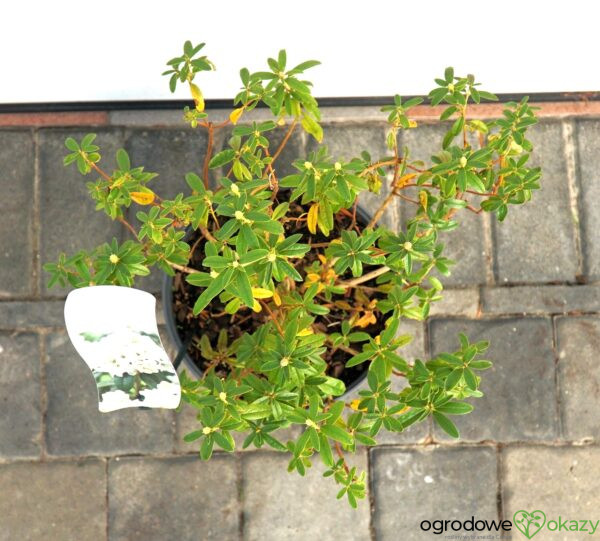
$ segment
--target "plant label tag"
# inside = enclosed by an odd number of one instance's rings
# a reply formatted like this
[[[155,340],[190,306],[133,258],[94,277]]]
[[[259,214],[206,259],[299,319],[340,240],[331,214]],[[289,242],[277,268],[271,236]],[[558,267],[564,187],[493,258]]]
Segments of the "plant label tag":
[[[132,288],[108,285],[87,287],[74,290],[67,296],[64,312],[67,331],[73,345],[92,372],[97,386],[100,412],[108,412],[130,407],[163,408],[175,409],[180,403],[181,391],[178,376],[163,346],[158,333],[155,310],[157,300],[150,293]]]

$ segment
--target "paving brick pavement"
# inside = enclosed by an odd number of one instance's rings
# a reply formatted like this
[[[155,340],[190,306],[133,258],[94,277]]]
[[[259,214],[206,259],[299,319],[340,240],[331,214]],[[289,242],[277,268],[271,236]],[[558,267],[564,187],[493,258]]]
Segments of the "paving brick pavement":
[[[408,361],[457,346],[457,332],[465,331],[472,339],[491,339],[488,356],[496,365],[484,377],[484,398],[476,402],[475,413],[458,421],[463,439],[453,442],[425,423],[398,437],[381,437],[381,448],[361,448],[354,461],[369,471],[369,498],[355,512],[335,500],[333,484],[319,476],[319,460],[306,479],[287,473],[285,457],[269,450],[218,454],[208,464],[198,459],[196,446],[182,442],[183,435],[194,427],[195,412],[125,410],[110,414],[98,414],[93,378],[66,338],[62,315],[65,289],[47,291],[41,265],[63,250],[71,252],[126,234],[119,224],[94,211],[82,177],[62,165],[64,138],[95,131],[104,150],[103,164],[110,170],[117,147],[127,147],[135,164],[157,172],[171,196],[184,186],[183,173],[201,168],[203,133],[179,128],[171,114],[133,113],[111,115],[113,126],[4,128],[0,130],[0,186],[12,196],[0,201],[3,224],[0,235],[0,540],[178,540],[433,539],[440,537],[420,529],[422,519],[511,519],[516,509],[542,509],[549,515],[585,517],[600,509],[599,465],[600,365],[597,360],[600,343],[600,273],[597,194],[600,165],[600,120],[596,118],[547,118],[532,130],[537,162],[544,168],[543,187],[530,206],[515,210],[501,226],[482,216],[465,218],[457,233],[447,235],[448,254],[461,258],[427,324],[406,323],[418,338],[403,351]],[[375,156],[383,153],[384,127],[369,114],[349,108],[336,122],[325,125],[325,139],[333,155],[350,157],[366,146]],[[415,157],[427,159],[441,131],[425,124],[403,135],[400,142],[411,147]],[[406,209],[401,205],[390,207],[386,221],[396,228]],[[298,137],[291,142],[297,151],[315,148],[310,138]],[[156,293],[161,282],[159,273],[140,285]],[[225,132],[214,141],[219,148],[224,144]],[[372,210],[375,197],[362,202]]]

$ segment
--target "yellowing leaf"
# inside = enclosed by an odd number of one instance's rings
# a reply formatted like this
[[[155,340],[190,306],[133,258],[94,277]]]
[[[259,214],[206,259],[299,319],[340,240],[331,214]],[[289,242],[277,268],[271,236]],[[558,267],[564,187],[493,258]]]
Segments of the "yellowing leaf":
[[[269,298],[273,296],[273,292],[267,289],[263,288],[253,288],[255,287],[251,288],[252,294],[255,299],[262,299]]]
[[[274,301],[276,306],[281,306],[282,302],[281,298],[277,291],[274,291],[273,295],[273,299]]]
[[[149,190],[148,192],[131,192],[130,195],[132,200],[141,205],[148,205],[153,203],[155,198],[155,194]]]
[[[308,327],[302,330],[297,333],[297,336],[301,337],[311,335],[314,333],[311,327]]]
[[[411,180],[418,175],[415,174],[417,173],[411,173],[404,175],[397,180],[397,188],[401,188],[407,184]]]
[[[418,123],[414,120],[410,119],[409,122],[409,128],[416,128],[418,125]]]
[[[315,120],[310,116],[304,115],[301,120],[301,124],[305,131],[314,137],[317,141],[317,142],[321,143],[323,138],[323,130],[316,120]]]
[[[262,307],[258,301],[256,300],[253,301],[253,306],[252,308],[254,312],[258,313],[262,311]]]
[[[192,96],[195,102],[197,111],[201,112],[204,111],[205,105],[203,95],[201,91],[198,86],[191,82],[189,83]]]
[[[235,125],[238,122],[244,111],[244,107],[240,107],[240,108],[235,109],[230,113],[229,118],[231,122]]]
[[[309,230],[312,234],[316,234],[317,220],[318,220],[319,204],[315,202],[310,208],[308,214],[307,221],[307,225]]]
[[[428,202],[428,194],[425,190],[421,190],[419,193],[419,200],[423,209],[427,210]]]
[[[355,322],[355,326],[357,326],[361,328],[365,328],[372,324],[376,323],[377,320],[373,312],[369,311],[367,311],[367,312]]]
[[[355,411],[366,411],[366,408],[359,408],[359,405],[361,400],[359,399],[355,399],[350,402],[350,407]]]

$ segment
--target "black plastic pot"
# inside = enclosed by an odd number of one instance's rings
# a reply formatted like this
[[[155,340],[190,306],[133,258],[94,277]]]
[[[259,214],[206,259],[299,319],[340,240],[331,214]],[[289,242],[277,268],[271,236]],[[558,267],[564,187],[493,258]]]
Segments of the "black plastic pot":
[[[165,274],[163,280],[161,290],[164,316],[168,334],[175,345],[177,349],[177,354],[173,363],[176,368],[183,362],[186,368],[195,378],[201,378],[202,372],[190,357],[187,351],[188,344],[183,342],[178,332],[175,316],[172,306],[173,302],[173,277]],[[367,375],[366,369],[360,377],[351,383],[347,384],[346,391],[343,396],[347,396],[350,392],[364,381]],[[357,209],[357,221],[362,222],[366,225],[371,219],[370,213],[359,206]]]

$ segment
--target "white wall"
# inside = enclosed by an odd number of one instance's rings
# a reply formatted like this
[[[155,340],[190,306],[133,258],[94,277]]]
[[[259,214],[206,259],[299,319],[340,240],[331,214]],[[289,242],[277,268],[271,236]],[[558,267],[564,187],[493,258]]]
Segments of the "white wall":
[[[310,71],[316,96],[363,96],[426,93],[432,86],[432,78],[441,75],[445,66],[452,65],[461,73],[473,72],[491,92],[600,91],[598,4],[595,0],[413,0],[409,2],[397,0],[256,0],[254,10],[247,10],[248,2],[203,1],[105,0],[97,2],[55,0],[51,2],[6,1],[1,7],[0,58],[1,70],[0,103],[18,102],[188,98],[184,89],[173,97],[168,90],[166,77],[161,77],[165,61],[179,53],[183,40],[206,41],[205,52],[217,64],[217,72],[203,74],[199,82],[207,98],[231,98],[239,87],[238,68],[264,69],[266,56],[275,56],[279,48],[287,48],[289,64],[315,58],[324,64]]]

